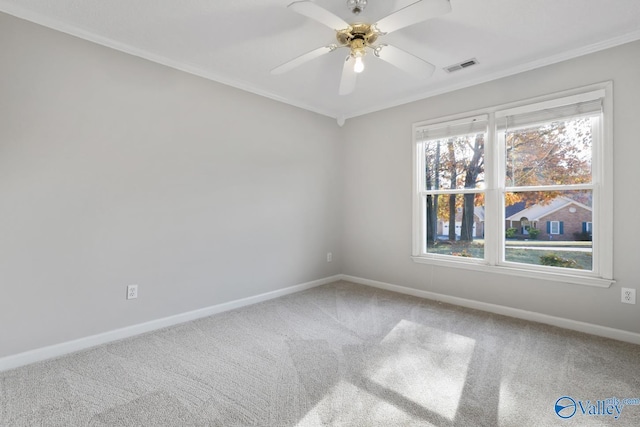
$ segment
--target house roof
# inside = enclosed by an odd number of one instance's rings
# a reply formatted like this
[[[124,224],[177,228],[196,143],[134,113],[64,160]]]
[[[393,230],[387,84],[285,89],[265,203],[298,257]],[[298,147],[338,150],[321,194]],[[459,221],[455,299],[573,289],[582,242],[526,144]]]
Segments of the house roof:
[[[590,207],[566,197],[558,197],[546,204],[536,204],[516,212],[506,218],[506,220],[519,221],[522,217],[526,217],[531,221],[536,221],[568,205],[572,204],[578,207],[591,211]]]
[[[526,202],[522,201],[505,207],[505,217],[509,217],[513,215],[518,212],[522,211],[526,206]]]

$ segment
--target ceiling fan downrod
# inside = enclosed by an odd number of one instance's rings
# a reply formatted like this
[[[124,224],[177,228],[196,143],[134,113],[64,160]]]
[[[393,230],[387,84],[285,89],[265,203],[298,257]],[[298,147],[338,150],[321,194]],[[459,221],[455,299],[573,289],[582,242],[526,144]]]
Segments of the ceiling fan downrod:
[[[362,12],[365,8],[368,2],[368,0],[347,0],[347,6],[352,13],[356,15],[357,15]]]

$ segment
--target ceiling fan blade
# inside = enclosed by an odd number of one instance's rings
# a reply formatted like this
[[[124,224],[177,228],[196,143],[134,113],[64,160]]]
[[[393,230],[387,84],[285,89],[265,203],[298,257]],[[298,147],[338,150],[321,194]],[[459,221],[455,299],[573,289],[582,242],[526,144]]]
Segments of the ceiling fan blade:
[[[378,21],[375,26],[379,31],[386,34],[409,26],[447,13],[451,11],[451,6],[449,0],[420,0],[395,12]]]
[[[351,93],[355,89],[357,73],[354,70],[354,66],[355,60],[349,54],[344,62],[340,85],[339,90],[339,95],[346,95]]]
[[[304,63],[337,49],[337,45],[330,45],[318,48],[299,56],[271,70],[271,74],[277,75],[278,74],[282,74],[289,71],[294,68],[298,67]]]
[[[435,69],[434,65],[422,59],[393,46],[386,45],[382,45],[377,47],[374,52],[376,56],[394,66],[408,73],[420,78],[429,77],[434,73]]]
[[[287,6],[288,8],[302,15],[312,19],[337,31],[350,27],[349,24],[345,21],[331,12],[312,2],[307,0],[293,2]]]

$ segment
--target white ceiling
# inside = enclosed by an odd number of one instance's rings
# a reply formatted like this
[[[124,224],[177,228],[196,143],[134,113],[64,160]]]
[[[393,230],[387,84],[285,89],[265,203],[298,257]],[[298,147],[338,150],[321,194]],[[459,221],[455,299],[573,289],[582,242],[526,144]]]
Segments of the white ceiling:
[[[365,58],[366,70],[359,75],[355,91],[347,96],[337,95],[345,49],[339,49],[305,64],[283,75],[270,75],[271,69],[299,55],[335,41],[335,31],[287,9],[288,0],[0,0],[1,11],[154,61],[335,118],[348,118],[523,71],[635,40],[640,39],[640,0],[451,0],[452,13],[385,35],[383,41],[412,53],[434,64],[437,70],[430,79],[417,79],[370,55]],[[371,0],[363,14],[355,19],[346,6],[346,0],[314,0],[320,5],[349,22],[373,22],[416,0]],[[480,64],[449,75],[442,68],[475,57]]]

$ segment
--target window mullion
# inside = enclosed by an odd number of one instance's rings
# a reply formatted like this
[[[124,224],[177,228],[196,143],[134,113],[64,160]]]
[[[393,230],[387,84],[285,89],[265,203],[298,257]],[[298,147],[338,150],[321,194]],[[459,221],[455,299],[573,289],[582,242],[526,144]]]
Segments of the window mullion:
[[[475,194],[484,193],[486,190],[482,188],[472,188],[468,189],[461,188],[457,189],[453,189],[433,190],[426,190],[421,192],[422,195],[441,195],[462,194]]]
[[[527,192],[550,191],[561,191],[584,190],[593,190],[595,186],[593,183],[588,183],[586,184],[576,184],[554,185],[527,186],[505,187],[505,192]]]
[[[499,155],[500,145],[497,138],[495,114],[489,114],[488,127],[487,142],[485,146],[485,175],[486,183],[485,206],[485,262],[489,265],[497,265],[500,258],[499,253],[500,253],[501,239],[498,238],[501,227],[501,221],[500,198],[498,189],[500,185],[500,157]]]

